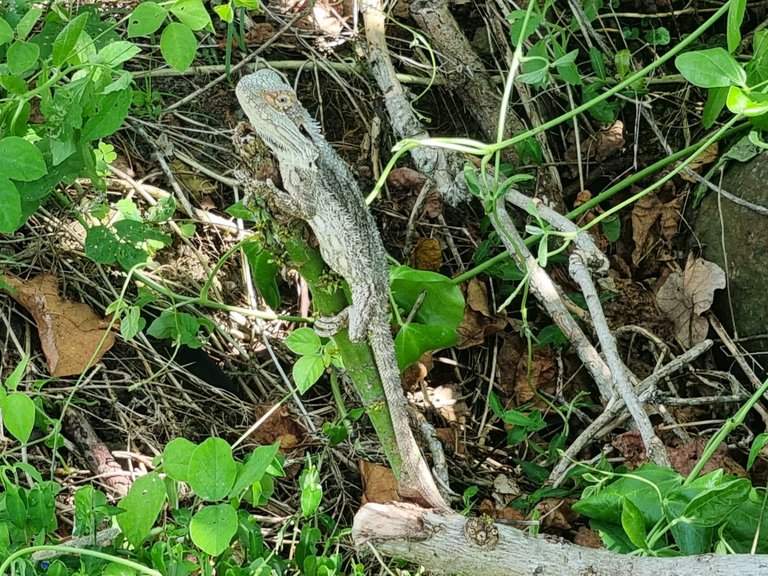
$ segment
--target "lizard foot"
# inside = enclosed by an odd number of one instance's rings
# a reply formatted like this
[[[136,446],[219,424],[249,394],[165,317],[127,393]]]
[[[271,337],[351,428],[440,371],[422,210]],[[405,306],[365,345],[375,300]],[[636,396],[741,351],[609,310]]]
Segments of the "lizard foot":
[[[349,307],[347,307],[338,314],[331,316],[325,316],[319,317],[315,320],[314,327],[317,334],[322,337],[331,337],[348,325],[349,319]]]

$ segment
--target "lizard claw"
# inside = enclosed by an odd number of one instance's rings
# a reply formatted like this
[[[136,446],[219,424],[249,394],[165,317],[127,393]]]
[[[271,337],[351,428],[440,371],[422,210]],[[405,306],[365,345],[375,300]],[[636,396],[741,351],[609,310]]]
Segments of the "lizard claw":
[[[349,318],[349,307],[347,307],[338,314],[333,316],[323,316],[316,319],[314,324],[314,328],[317,334],[322,337],[330,337],[336,334],[348,324]]]

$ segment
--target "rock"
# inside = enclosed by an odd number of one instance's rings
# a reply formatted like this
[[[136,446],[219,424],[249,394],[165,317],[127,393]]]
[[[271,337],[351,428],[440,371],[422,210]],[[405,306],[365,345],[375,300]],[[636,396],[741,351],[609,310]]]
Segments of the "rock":
[[[719,207],[717,193],[709,191],[702,202],[694,227],[696,238],[692,239],[691,246],[695,247],[697,239],[702,248],[702,257],[718,264],[726,271],[729,289],[716,292],[713,310],[724,325],[733,331],[734,324],[740,338],[763,335],[765,337],[744,343],[746,349],[753,353],[768,352],[768,215],[759,213],[752,209],[735,203],[724,196],[720,197]],[[733,162],[724,175],[721,188],[733,195],[760,206],[768,206],[768,154],[762,153],[747,162]],[[727,267],[723,252],[727,255]]]

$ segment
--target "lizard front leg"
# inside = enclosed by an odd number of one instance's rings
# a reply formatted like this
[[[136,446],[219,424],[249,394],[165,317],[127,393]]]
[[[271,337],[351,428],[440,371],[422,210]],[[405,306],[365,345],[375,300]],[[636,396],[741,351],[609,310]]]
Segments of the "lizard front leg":
[[[331,316],[322,317],[317,319],[314,326],[317,333],[321,336],[328,337],[333,335],[346,326],[349,328],[349,339],[354,342],[360,342],[366,338],[370,325],[381,306],[377,291],[372,283],[356,283],[350,286],[353,304],[347,307],[338,314]]]

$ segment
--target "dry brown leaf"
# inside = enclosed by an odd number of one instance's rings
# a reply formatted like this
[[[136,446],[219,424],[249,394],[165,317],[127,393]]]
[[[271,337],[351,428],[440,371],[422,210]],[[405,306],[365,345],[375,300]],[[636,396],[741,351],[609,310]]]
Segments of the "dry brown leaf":
[[[261,445],[280,443],[280,453],[290,452],[303,442],[306,432],[303,426],[293,417],[285,406],[281,406],[270,415],[250,436],[251,440]],[[259,420],[273,408],[273,404],[265,403],[254,406],[254,421]]]
[[[432,238],[419,238],[412,254],[412,259],[413,267],[418,270],[425,270],[435,272],[439,270],[443,263],[442,252],[439,240]]]
[[[708,442],[702,438],[695,438],[689,443],[667,449],[672,468],[684,476],[688,476],[700,459]],[[747,476],[746,470],[729,455],[728,447],[724,444],[720,444],[702,469],[702,475],[721,468],[725,473],[743,477]]]
[[[712,144],[686,166],[693,170],[697,170],[697,169],[712,163],[717,160],[719,151],[718,143],[716,142]],[[680,174],[681,177],[687,181],[692,182],[697,182],[697,179],[683,170]]]
[[[553,498],[546,498],[537,504],[535,508],[541,515],[540,525],[541,529],[550,529],[569,530],[573,521],[577,518],[577,514],[571,510],[571,504],[574,500]]]
[[[419,172],[413,169],[405,167],[401,167],[399,168],[394,168],[387,177],[387,184],[395,188],[418,192],[426,181],[426,178]]]
[[[26,281],[7,275],[2,278],[15,292],[10,295],[31,314],[37,326],[42,347],[50,373],[54,376],[73,376],[81,374],[90,366],[100,361],[103,356],[114,344],[115,338],[113,333],[107,331],[107,325],[88,305],[61,298],[58,294],[57,278],[50,275],[41,275]],[[88,363],[94,355],[93,364]]]
[[[463,319],[457,331],[458,337],[456,348],[463,349],[481,345],[488,336],[502,331],[506,326],[506,321],[492,312],[489,307],[486,286],[480,281],[473,277],[464,288],[467,306],[465,306]]]
[[[497,363],[499,375],[499,385],[505,402],[514,394],[515,388],[517,367],[522,355],[525,345],[521,338],[516,334],[502,334],[503,342],[498,352]]]
[[[552,348],[546,347],[534,351],[529,372],[529,361],[527,355],[522,355],[517,365],[515,388],[515,401],[517,406],[533,401],[542,408],[546,407],[545,403],[536,397],[535,390],[541,390],[550,393],[555,393],[557,381],[557,369]]]
[[[674,322],[676,335],[681,344],[689,348],[705,339],[708,328],[708,321],[700,315],[709,310],[713,302],[715,290],[725,288],[726,282],[725,273],[717,264],[689,255],[685,270],[681,272],[677,271],[670,274],[657,293],[657,303],[660,309]]]
[[[632,255],[632,261],[636,265],[642,260],[648,247],[652,242],[652,232],[656,230],[666,240],[673,238],[677,233],[677,228],[684,198],[680,195],[665,203],[655,194],[649,194],[636,201],[632,211],[632,220],[633,240],[635,245]],[[658,221],[660,230],[654,228]]]
[[[391,469],[378,464],[360,460],[358,464],[362,479],[363,487],[362,504],[373,503],[382,503],[394,501],[398,501],[397,484],[394,474]]]
[[[489,308],[488,301],[487,289],[485,284],[475,277],[469,280],[467,287],[466,302],[469,307],[487,317],[492,317],[492,314]]]
[[[578,149],[574,143],[565,150],[565,159],[569,161],[577,160],[580,151],[583,159],[595,159],[600,163],[619,151],[624,147],[625,141],[623,135],[624,124],[621,120],[617,120],[614,124],[607,128],[599,131],[593,136],[590,136],[582,140]],[[572,141],[576,141],[574,137]]]

